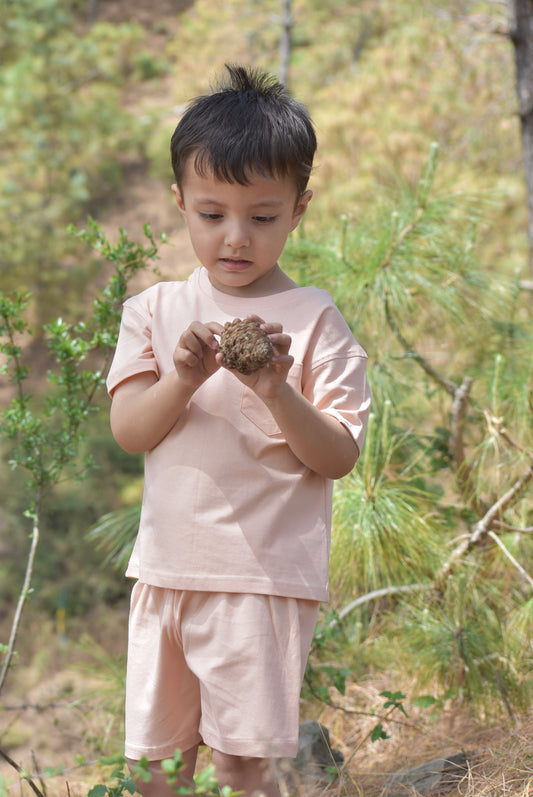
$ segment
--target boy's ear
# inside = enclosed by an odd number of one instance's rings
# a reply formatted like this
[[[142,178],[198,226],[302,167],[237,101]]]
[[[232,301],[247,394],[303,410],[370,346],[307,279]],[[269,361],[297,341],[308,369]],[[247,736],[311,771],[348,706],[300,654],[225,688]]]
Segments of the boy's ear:
[[[304,193],[298,200],[296,204],[293,216],[293,224],[291,228],[291,231],[295,229],[298,225],[300,221],[305,213],[308,205],[313,196],[313,192],[308,189]]]
[[[179,188],[177,184],[172,184],[171,189],[175,196],[178,208],[182,214],[185,213],[185,206],[182,195]]]

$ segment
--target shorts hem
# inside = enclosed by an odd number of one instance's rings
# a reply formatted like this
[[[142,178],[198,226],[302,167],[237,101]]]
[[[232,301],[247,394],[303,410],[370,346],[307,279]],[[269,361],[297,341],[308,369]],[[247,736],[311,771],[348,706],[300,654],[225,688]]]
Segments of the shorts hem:
[[[205,745],[224,754],[257,758],[275,759],[280,758],[292,758],[296,756],[298,748],[298,740],[290,739],[275,740],[269,739],[236,739],[220,738],[217,734],[206,729],[202,729],[202,733]]]
[[[159,747],[149,746],[140,746],[130,745],[126,743],[124,749],[125,756],[130,759],[137,761],[144,757],[151,761],[158,761],[168,758],[172,758],[177,750],[185,752],[197,745],[202,745],[205,743],[199,734],[193,738],[188,740],[179,741]]]

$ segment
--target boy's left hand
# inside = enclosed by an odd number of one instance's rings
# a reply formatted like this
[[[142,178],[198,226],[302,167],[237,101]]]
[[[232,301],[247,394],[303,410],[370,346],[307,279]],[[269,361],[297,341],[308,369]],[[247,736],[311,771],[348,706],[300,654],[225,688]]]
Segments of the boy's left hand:
[[[252,374],[245,375],[233,370],[236,377],[252,390],[261,398],[267,400],[276,398],[283,389],[286,383],[288,373],[294,361],[293,357],[288,353],[291,345],[291,337],[283,331],[282,324],[277,322],[267,323],[257,315],[248,315],[249,319],[259,322],[263,330],[269,337],[273,345],[273,356],[267,365]],[[221,362],[222,357],[220,353],[216,358]]]
[[[301,463],[311,470],[328,479],[337,479],[347,474],[353,467],[358,456],[358,449],[349,431],[340,421],[318,408],[301,393],[287,382],[288,373],[295,359],[289,352],[292,337],[283,332],[281,323],[267,323],[257,316],[249,315],[251,319],[258,321],[273,343],[274,353],[269,363],[257,372],[245,376],[234,370],[235,376],[258,396],[269,409],[286,443]],[[223,356],[220,351],[215,357],[221,366]]]

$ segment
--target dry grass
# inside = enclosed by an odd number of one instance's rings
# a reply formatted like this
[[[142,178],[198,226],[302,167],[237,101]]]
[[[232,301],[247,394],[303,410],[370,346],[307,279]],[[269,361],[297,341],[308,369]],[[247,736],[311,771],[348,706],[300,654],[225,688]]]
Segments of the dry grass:
[[[533,797],[533,715],[525,716],[513,723],[506,716],[491,719],[475,717],[469,707],[449,706],[437,716],[430,717],[428,711],[408,708],[408,718],[395,714],[395,721],[383,722],[389,739],[371,742],[368,735],[377,722],[376,717],[369,715],[374,709],[378,715],[382,699],[379,694],[386,687],[384,679],[359,685],[349,684],[342,706],[325,708],[319,713],[308,706],[309,715],[320,720],[329,730],[333,747],[340,749],[345,757],[346,765],[337,782],[318,792],[331,797],[394,797],[420,794],[413,789],[400,789],[391,785],[394,775],[424,763],[463,752],[467,754],[468,766],[464,776],[451,787],[429,792],[432,797]]]
[[[329,729],[332,745],[341,750],[347,764],[335,782],[313,791],[307,786],[300,794],[332,797],[400,797],[400,791],[391,788],[391,779],[395,774],[425,762],[466,751],[470,765],[464,776],[453,788],[430,794],[445,797],[533,797],[533,714],[512,723],[507,717],[477,719],[467,707],[450,706],[433,718],[429,712],[406,705],[407,719],[395,711],[394,721],[382,722],[389,738],[373,743],[368,736],[377,721],[383,701],[379,693],[389,687],[384,675],[372,681],[348,685],[345,697],[335,695],[336,707],[307,703],[302,706],[302,716],[319,720]],[[91,786],[109,777],[109,768],[102,770],[95,763],[100,755],[121,749],[121,722],[106,707],[105,673],[88,675],[80,666],[87,659],[72,650],[62,650],[51,628],[43,630],[49,642],[45,650],[37,642],[28,666],[20,666],[14,671],[3,699],[4,710],[0,714],[0,745],[19,765],[43,776],[48,797],[86,797]],[[31,790],[6,763],[0,763],[0,773],[8,786],[8,794],[26,797],[32,794]],[[104,634],[109,650],[120,651],[124,642],[124,631],[116,617]],[[65,767],[60,775],[52,776],[45,770],[60,766]],[[78,765],[76,757],[80,755],[93,764]],[[208,752],[203,752],[201,765],[208,763]],[[396,687],[410,693],[407,682]],[[418,792],[406,790],[403,794],[415,796]],[[86,702],[81,699],[88,694],[92,695]]]

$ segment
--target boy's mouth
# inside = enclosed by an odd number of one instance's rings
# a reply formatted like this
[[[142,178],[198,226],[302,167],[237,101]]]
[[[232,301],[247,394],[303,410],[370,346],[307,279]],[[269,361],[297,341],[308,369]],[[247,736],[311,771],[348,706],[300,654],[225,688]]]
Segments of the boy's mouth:
[[[220,258],[221,264],[228,270],[238,271],[243,270],[247,268],[252,265],[252,261],[240,258]]]

